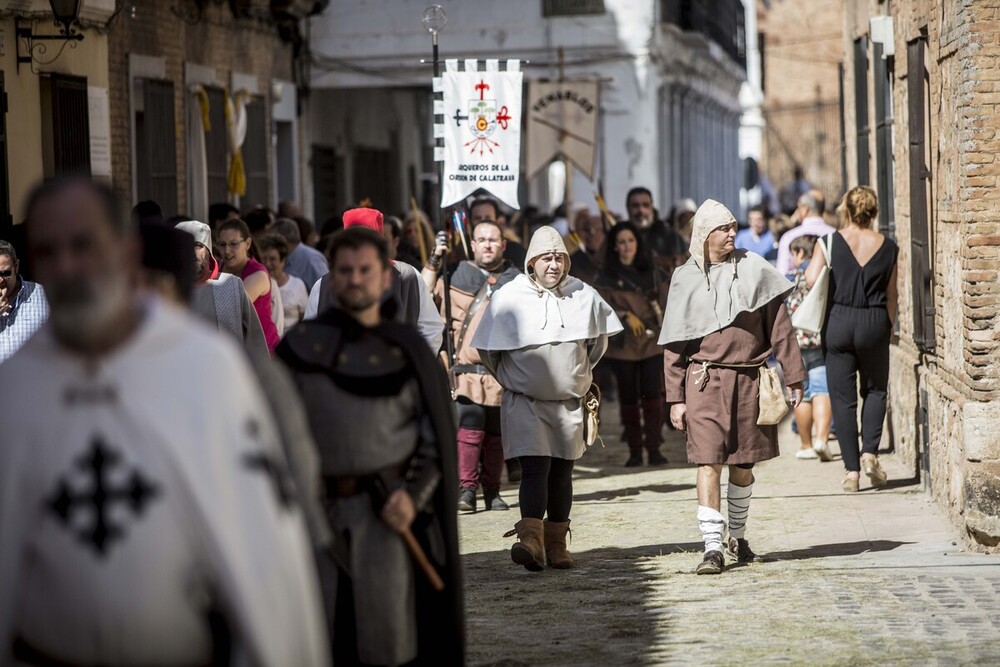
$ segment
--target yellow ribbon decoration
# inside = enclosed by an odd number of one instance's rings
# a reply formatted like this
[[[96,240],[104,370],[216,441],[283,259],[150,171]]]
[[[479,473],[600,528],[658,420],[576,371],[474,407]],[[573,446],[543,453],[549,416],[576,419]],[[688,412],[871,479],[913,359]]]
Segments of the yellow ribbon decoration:
[[[230,193],[240,196],[245,196],[247,183],[245,167],[242,155],[242,148],[238,148],[231,155],[227,186]],[[225,117],[227,125],[231,127],[235,122],[235,116],[234,101],[229,95],[228,90],[225,93]],[[243,95],[242,90],[237,96],[237,100]]]
[[[203,125],[203,128],[205,132],[211,131],[210,113],[210,103],[207,93],[203,87],[197,84],[193,89],[193,93],[198,97]]]

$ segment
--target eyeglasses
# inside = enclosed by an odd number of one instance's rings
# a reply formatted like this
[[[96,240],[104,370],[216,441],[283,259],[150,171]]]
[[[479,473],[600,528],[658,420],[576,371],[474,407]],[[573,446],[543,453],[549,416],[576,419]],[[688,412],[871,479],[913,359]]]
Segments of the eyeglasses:
[[[12,269],[6,269],[4,270],[0,270],[0,277],[5,278],[15,275],[14,270]]]

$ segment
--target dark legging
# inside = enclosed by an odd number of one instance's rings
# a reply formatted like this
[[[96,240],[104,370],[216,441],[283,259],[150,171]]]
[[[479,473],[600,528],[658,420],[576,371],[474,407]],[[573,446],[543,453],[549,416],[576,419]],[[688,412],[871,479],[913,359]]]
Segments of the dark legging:
[[[490,435],[499,435],[501,422],[499,406],[486,406],[464,402],[460,399],[457,403],[458,418],[460,427],[472,430],[483,431]]]
[[[519,458],[522,470],[519,495],[521,518],[544,519],[547,511],[549,520],[555,522],[568,521],[571,508],[573,491],[572,476],[575,461],[542,456],[525,456]]]
[[[865,309],[836,305],[830,313],[825,334],[827,378],[834,420],[837,425],[837,434],[846,471],[860,471],[859,440],[857,413],[858,395],[858,375],[860,375],[860,393],[862,398],[861,425],[862,452],[876,456],[881,438],[886,409],[889,362],[889,348],[891,329],[885,306]]]
[[[619,395],[620,404],[638,404],[641,399],[651,399],[660,397],[663,393],[663,359],[662,354],[637,361],[630,361],[614,359],[610,360],[617,382]]]

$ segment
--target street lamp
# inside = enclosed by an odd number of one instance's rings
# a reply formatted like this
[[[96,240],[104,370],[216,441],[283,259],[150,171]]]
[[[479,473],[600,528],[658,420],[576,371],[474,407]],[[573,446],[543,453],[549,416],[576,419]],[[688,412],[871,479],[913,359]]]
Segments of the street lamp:
[[[432,36],[433,72],[435,79],[440,77],[438,43],[438,34],[447,23],[447,13],[439,3],[426,7],[421,18],[422,23]],[[443,281],[444,307],[447,322],[451,322],[451,307],[450,280],[446,255],[444,259],[445,265],[442,272]],[[445,336],[445,348],[449,366],[453,366],[456,360],[454,342],[451,332],[450,327],[446,327]],[[443,162],[438,162],[437,167],[438,184],[436,200],[440,201],[443,184]],[[447,230],[447,224],[439,204],[433,207],[437,212],[438,229]],[[443,138],[435,138],[435,148],[444,146]],[[437,119],[435,115],[435,124]]]
[[[73,25],[78,19],[83,0],[49,0],[50,7],[57,24],[61,24],[60,34],[53,35],[41,34],[34,34],[32,26],[15,25],[17,55],[16,62],[18,71],[21,63],[32,63],[34,59],[34,54],[36,47],[41,54],[46,51],[45,45],[37,42],[57,40],[63,40],[63,46],[53,59],[42,64],[49,64],[59,57],[67,42],[77,42],[84,39],[84,35],[73,30]],[[26,49],[23,55],[21,48],[21,40],[25,41]]]
[[[422,22],[425,28],[431,33],[435,56],[434,58],[435,66],[437,63],[438,34],[447,23],[447,13],[441,5],[435,4],[427,7],[422,14]],[[435,71],[435,77],[439,73]]]
[[[434,4],[425,8],[422,14],[421,21],[432,37],[432,52],[433,74],[436,80],[440,75],[440,67],[438,45],[438,35],[447,22],[447,14],[444,8],[439,4]],[[438,164],[438,196],[443,185],[443,164]],[[439,217],[437,221],[440,226],[447,226],[439,212]],[[435,140],[435,147],[443,146],[443,139],[439,138]]]

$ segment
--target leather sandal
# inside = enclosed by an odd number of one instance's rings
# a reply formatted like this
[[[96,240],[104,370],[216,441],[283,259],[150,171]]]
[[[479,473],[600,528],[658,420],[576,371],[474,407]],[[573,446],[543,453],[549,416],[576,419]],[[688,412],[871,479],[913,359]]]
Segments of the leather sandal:
[[[887,485],[887,476],[885,472],[882,468],[877,458],[871,458],[862,462],[862,469],[869,479],[873,487],[878,488],[885,488]]]

